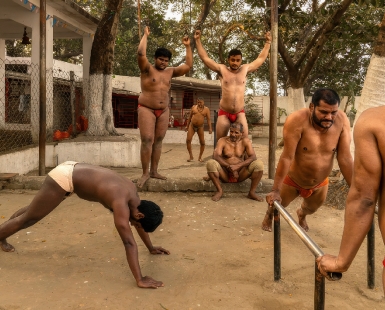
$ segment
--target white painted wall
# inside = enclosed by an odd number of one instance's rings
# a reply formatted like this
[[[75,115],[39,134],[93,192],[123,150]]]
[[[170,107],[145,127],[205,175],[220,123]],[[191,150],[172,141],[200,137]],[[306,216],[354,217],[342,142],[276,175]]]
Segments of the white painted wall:
[[[98,141],[74,142],[70,140],[46,145],[46,155],[45,162],[47,167],[54,167],[63,162],[69,160],[104,166],[115,167],[131,167],[140,166],[140,139],[136,136],[132,136],[123,141]],[[0,155],[0,171],[3,173],[14,173],[25,174],[33,170],[37,170],[39,162],[38,147],[31,147],[12,153]]]

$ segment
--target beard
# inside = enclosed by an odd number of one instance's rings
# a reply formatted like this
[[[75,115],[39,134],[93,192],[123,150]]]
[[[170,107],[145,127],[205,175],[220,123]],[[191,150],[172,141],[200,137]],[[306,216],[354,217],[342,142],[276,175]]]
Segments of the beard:
[[[312,119],[315,124],[320,127],[326,129],[330,128],[334,123],[334,121],[330,120],[321,120],[316,117],[315,112],[314,110],[312,114]]]

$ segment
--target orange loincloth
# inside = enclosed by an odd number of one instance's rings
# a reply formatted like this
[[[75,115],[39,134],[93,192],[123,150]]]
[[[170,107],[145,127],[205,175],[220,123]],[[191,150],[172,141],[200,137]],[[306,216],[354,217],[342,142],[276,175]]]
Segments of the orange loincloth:
[[[284,180],[283,183],[290,186],[294,187],[299,191],[299,195],[304,198],[308,198],[309,197],[313,194],[314,190],[324,186],[328,185],[329,181],[327,177],[323,182],[322,182],[314,187],[309,189],[305,189],[300,186],[296,183],[287,175]]]

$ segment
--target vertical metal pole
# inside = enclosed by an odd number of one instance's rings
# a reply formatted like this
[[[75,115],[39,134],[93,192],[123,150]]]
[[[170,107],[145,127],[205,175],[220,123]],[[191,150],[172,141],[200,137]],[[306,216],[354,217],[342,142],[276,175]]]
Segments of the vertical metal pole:
[[[40,65],[39,72],[40,77],[39,108],[39,176],[45,175],[45,155],[46,133],[46,0],[40,0],[40,24],[39,22],[40,30]],[[37,42],[33,42],[32,44],[37,44]]]
[[[281,278],[281,245],[280,220],[280,216],[279,212],[275,207],[274,210],[274,281],[279,281]]]
[[[318,268],[317,263],[315,263],[315,282],[314,301],[314,309],[317,310],[323,310],[325,305],[325,279],[319,271]]]
[[[215,109],[214,112],[214,149],[215,149],[217,141],[216,132],[216,127],[217,123],[218,113]]]
[[[367,235],[367,278],[368,288],[373,289],[374,289],[375,285],[375,261],[374,257],[375,253],[375,226],[374,219],[371,226],[371,227]]]
[[[269,179],[273,179],[275,175],[275,157],[277,141],[277,71],[278,49],[278,0],[271,0],[271,30],[272,40],[270,52],[270,111],[269,134],[269,153],[268,174]]]
[[[76,122],[76,115],[75,96],[75,76],[74,71],[70,71],[70,97],[71,107],[72,125],[72,136],[75,137],[76,137],[77,133]]]

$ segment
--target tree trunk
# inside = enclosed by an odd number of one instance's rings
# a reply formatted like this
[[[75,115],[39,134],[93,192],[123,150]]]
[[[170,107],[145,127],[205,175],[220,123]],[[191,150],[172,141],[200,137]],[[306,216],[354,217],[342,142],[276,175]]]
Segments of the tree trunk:
[[[106,8],[96,32],[91,51],[90,66],[89,88],[86,96],[88,104],[88,110],[89,126],[87,131],[87,135],[97,136],[118,135],[113,123],[112,98],[112,73],[114,54],[115,41],[117,33],[117,28],[123,0],[106,0]]]
[[[378,37],[374,51],[374,53],[371,58],[364,84],[362,91],[360,100],[357,106],[357,112],[355,118],[356,121],[361,113],[368,108],[380,106],[385,104],[385,35],[385,14],[381,23]],[[351,151],[354,155],[354,144],[352,143]]]
[[[288,93],[288,103],[289,111],[287,112],[291,113],[298,110],[303,108],[306,107],[306,106],[303,89],[302,87],[300,88],[293,88],[289,87],[287,91]]]

